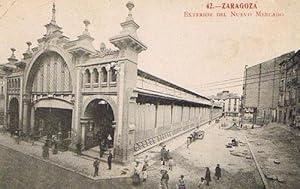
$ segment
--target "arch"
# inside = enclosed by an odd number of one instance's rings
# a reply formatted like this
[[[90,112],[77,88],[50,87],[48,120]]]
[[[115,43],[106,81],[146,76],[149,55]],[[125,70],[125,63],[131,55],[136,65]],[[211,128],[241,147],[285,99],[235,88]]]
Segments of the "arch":
[[[82,118],[85,117],[84,112],[85,114],[85,110],[86,110],[88,105],[93,101],[99,99],[97,100],[101,100],[101,99],[106,101],[107,102],[109,103],[112,108],[114,115],[115,120],[117,120],[117,104],[113,98],[111,96],[107,95],[91,95],[93,96],[89,96],[84,102],[82,107],[81,116]]]
[[[83,116],[81,119],[85,121],[84,125],[85,131],[84,141],[84,145],[86,149],[94,147],[98,145],[102,146],[106,146],[109,148],[113,148],[115,141],[115,127],[116,119],[114,111],[112,105],[107,101],[102,98],[95,98],[91,100],[85,107],[84,111],[82,112]],[[104,154],[100,155],[100,157]]]
[[[9,102],[9,114],[10,112],[9,117],[9,128],[12,134],[16,129],[20,128],[19,127],[19,100],[15,97],[13,97]]]
[[[106,83],[108,79],[108,76],[107,71],[105,67],[102,67],[101,70],[101,81],[102,83]]]
[[[24,84],[24,88],[27,92],[28,86],[30,83],[30,76],[31,72],[40,56],[41,56],[50,52],[52,52],[56,53],[61,56],[64,61],[66,64],[70,72],[72,88],[72,91],[74,91],[76,85],[75,80],[75,66],[72,62],[72,56],[67,52],[61,48],[57,46],[53,45],[48,45],[46,49],[42,49],[38,51],[26,68],[25,71]]]
[[[94,73],[92,75],[93,79],[93,83],[99,83],[99,73],[97,69],[98,68],[94,68],[92,73]]]
[[[74,105],[69,102],[61,99],[55,98],[45,98],[43,99],[39,99],[39,100],[34,102],[34,107],[37,108],[56,108],[67,109],[72,110]]]
[[[32,67],[30,74],[28,78],[28,84],[26,90],[27,92],[31,92],[35,90],[35,86],[38,82],[42,87],[43,89],[36,92],[52,93],[57,92],[56,89],[58,84],[60,85],[59,92],[70,92],[71,90],[70,86],[72,85],[70,79],[70,70],[69,70],[65,61],[60,55],[54,52],[50,52],[43,54],[35,61],[37,62],[34,67]],[[59,69],[63,72],[59,75],[55,74],[56,71],[57,73],[58,66],[54,66],[56,65],[54,64],[58,62],[59,64]],[[61,81],[59,83],[55,82],[57,79]],[[42,79],[43,83],[38,81]],[[43,74],[43,78],[39,78]]]
[[[117,80],[117,76],[116,71],[113,66],[112,68],[111,66],[110,73],[111,82],[116,82]]]
[[[86,69],[84,73],[84,84],[90,84],[91,82],[91,74],[89,69]]]

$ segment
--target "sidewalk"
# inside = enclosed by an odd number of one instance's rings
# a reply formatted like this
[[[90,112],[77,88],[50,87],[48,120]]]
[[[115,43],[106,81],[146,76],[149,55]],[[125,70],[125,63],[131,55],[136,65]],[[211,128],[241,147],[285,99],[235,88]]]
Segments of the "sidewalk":
[[[42,143],[37,142],[32,146],[31,142],[22,141],[18,144],[16,144],[15,139],[10,137],[9,133],[0,133],[0,145],[4,146],[32,157],[40,159],[51,164],[62,168],[88,177],[95,180],[100,179],[107,179],[121,177],[131,177],[133,169],[135,164],[134,162],[126,166],[123,166],[119,164],[112,164],[112,170],[107,170],[108,166],[105,159],[102,158],[99,167],[99,176],[93,177],[94,170],[93,166],[94,158],[98,156],[98,148],[95,147],[94,149],[87,151],[82,151],[83,155],[79,156],[75,153],[70,151],[60,152],[53,156],[51,148],[49,152],[50,155],[49,160],[43,160],[42,155]],[[136,160],[143,161],[146,154],[149,156],[149,166],[153,165],[155,162],[159,161],[161,146],[157,145],[151,149],[140,154],[134,157]],[[186,145],[187,137],[192,132],[188,132],[184,134],[170,140],[164,143],[171,152],[184,145]],[[199,127],[200,130],[206,130],[215,123],[210,124],[212,125],[206,124]],[[123,170],[125,170],[126,174],[122,174]]]
[[[70,151],[63,152],[59,152],[59,153],[53,156],[51,148],[49,152],[50,155],[49,160],[44,160],[44,161],[67,170],[83,175],[96,180],[99,179],[104,179],[120,177],[127,177],[131,176],[130,169],[129,167],[122,166],[118,164],[112,164],[112,170],[108,170],[107,171],[108,167],[107,163],[101,161],[99,167],[99,177],[93,177],[94,170],[93,165],[94,159],[86,156],[79,156],[75,153]],[[0,133],[0,145],[7,147],[14,150],[38,159],[42,159],[42,144],[37,142],[32,146],[30,142],[21,141],[20,144],[16,144],[15,139],[10,137],[8,133],[6,134]],[[130,171],[124,175],[120,173],[126,168]]]

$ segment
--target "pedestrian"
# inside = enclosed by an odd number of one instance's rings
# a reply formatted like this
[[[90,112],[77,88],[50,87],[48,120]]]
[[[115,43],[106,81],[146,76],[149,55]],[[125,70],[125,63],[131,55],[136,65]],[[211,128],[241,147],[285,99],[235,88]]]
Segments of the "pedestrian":
[[[100,153],[100,158],[103,157],[104,153],[105,144],[105,140],[101,140],[100,145],[99,143]]]
[[[169,149],[168,149],[165,154],[164,160],[165,159],[167,161],[168,161],[170,156],[170,152]]]
[[[167,170],[165,170],[162,175],[161,180],[161,185],[162,189],[168,189],[169,187],[168,186],[169,176],[167,172]]]
[[[215,175],[217,178],[218,181],[221,176],[221,171],[220,164],[217,164],[217,167],[215,169]]]
[[[184,174],[183,176],[182,174],[178,182],[178,189],[186,189],[184,178]]]
[[[161,150],[160,156],[161,154],[161,159],[164,159],[166,151],[166,145],[164,145]]]
[[[132,178],[133,184],[136,185],[140,184],[140,174],[139,167],[139,163],[140,162],[136,161],[136,164],[134,168],[134,172]]]
[[[80,142],[76,144],[77,151],[77,155],[80,156],[81,155],[81,151],[82,145]]]
[[[43,145],[42,150],[43,150],[42,155],[44,159],[49,159],[49,148],[47,142]]]
[[[148,155],[145,155],[144,162],[144,163],[148,168],[149,164],[149,159]]]
[[[100,161],[99,158],[96,158],[93,164],[94,168],[94,177],[98,176],[99,168]]]
[[[209,183],[211,180],[211,176],[210,171],[208,167],[206,167],[206,171],[205,175],[206,185],[209,185]]]
[[[20,144],[20,132],[17,128],[17,130],[15,130],[15,140],[17,144]]]
[[[145,182],[148,176],[147,166],[145,163],[142,168],[142,174],[141,172],[143,182]]]
[[[166,170],[165,161],[164,162],[162,158],[161,165],[160,171],[162,175]]]
[[[198,184],[198,189],[204,189],[206,183],[204,178],[202,176]]]
[[[190,143],[191,145],[192,140],[192,136],[190,134],[187,138],[187,148],[189,148]]]
[[[58,149],[56,140],[53,140],[53,146],[52,150],[53,154],[57,154],[58,153]]]
[[[109,151],[108,160],[108,168],[109,166],[108,170],[111,170],[112,162],[113,155],[112,155],[111,151]]]
[[[112,138],[110,134],[109,134],[107,138],[108,144],[108,148],[111,148],[112,146],[112,142],[113,144],[112,139]]]
[[[172,157],[170,157],[169,164],[169,170],[171,170],[172,172],[173,168],[174,162]]]

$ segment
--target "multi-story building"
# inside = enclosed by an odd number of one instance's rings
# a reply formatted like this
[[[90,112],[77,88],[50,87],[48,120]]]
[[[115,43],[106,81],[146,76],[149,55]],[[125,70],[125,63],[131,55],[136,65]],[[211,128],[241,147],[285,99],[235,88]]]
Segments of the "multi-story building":
[[[289,59],[295,52],[290,52],[277,57],[259,64],[255,65],[251,67],[246,67],[245,71],[243,91],[243,103],[242,101],[243,113],[247,109],[252,111],[254,115],[254,121],[263,122],[269,122],[277,120],[277,110],[279,99],[280,73],[280,66],[279,66],[281,62]]]
[[[296,125],[300,127],[300,50],[298,50],[292,57],[287,60],[280,63],[280,85],[279,90],[278,117],[279,117],[278,121],[290,125]]]
[[[131,11],[135,5],[129,1],[126,5],[130,11],[125,21],[121,23],[122,31],[108,40],[117,48],[114,50],[108,49],[103,42],[97,50],[92,43],[94,39],[88,30],[89,20],[84,20],[85,30],[73,41],[63,34],[62,29],[56,22],[56,8],[53,4],[51,22],[45,25],[47,32],[38,40],[38,46],[33,48],[31,43],[27,41],[28,49],[23,54],[23,58],[19,61],[14,53],[16,49],[11,48],[12,54],[7,63],[1,66],[6,73],[5,126],[10,131],[17,129],[27,135],[32,135],[42,137],[57,136],[58,140],[72,148],[81,143],[84,150],[95,147],[99,144],[99,140],[104,141],[110,138],[115,161],[128,162],[137,154],[151,146],[158,144],[166,139],[188,131],[221,115],[221,107],[213,104],[208,98],[138,69],[138,60],[139,54],[148,48],[141,41],[136,34],[139,26],[134,20]]]
[[[228,91],[221,91],[223,92],[219,93],[215,96],[214,96],[209,97],[214,100],[216,102],[218,102],[222,104],[223,114],[227,116],[231,116],[236,117],[239,115],[241,102],[241,98],[237,94],[231,93]]]

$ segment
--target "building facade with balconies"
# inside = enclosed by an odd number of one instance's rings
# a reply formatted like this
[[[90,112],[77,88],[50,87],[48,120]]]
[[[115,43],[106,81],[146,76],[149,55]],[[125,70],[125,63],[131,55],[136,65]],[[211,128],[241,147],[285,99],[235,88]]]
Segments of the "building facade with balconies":
[[[280,63],[289,59],[295,52],[290,52],[277,57],[272,59],[250,67],[246,67],[245,71],[243,91],[243,111],[245,112],[246,109],[252,109],[254,116],[253,120],[258,124],[260,124],[277,121],[278,119],[278,105],[280,102],[280,88],[282,88],[280,79],[282,74],[280,70]]]
[[[280,65],[280,71],[281,76],[279,92],[280,93],[279,104],[278,109],[279,107],[279,122],[284,123],[290,125],[296,125],[300,126],[300,70],[300,51],[298,50],[292,57],[287,60],[282,62]]]
[[[220,103],[222,104],[223,114],[227,116],[237,117],[239,115],[241,106],[241,98],[237,94],[231,93],[228,91],[222,91],[222,92],[217,94],[217,95],[209,97],[212,99],[216,102]]]

